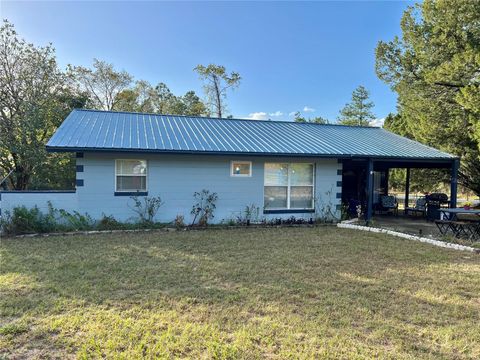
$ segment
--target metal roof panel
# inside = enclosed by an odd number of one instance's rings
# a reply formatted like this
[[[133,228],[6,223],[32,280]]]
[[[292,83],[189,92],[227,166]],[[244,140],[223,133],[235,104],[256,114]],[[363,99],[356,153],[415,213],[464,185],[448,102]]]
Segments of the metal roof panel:
[[[89,110],[74,110],[66,118],[46,145],[49,151],[130,151],[207,153],[274,154],[297,156],[366,157],[428,159],[455,159],[452,155],[376,127],[367,127],[269,121],[262,121],[239,119],[224,119],[200,117]]]

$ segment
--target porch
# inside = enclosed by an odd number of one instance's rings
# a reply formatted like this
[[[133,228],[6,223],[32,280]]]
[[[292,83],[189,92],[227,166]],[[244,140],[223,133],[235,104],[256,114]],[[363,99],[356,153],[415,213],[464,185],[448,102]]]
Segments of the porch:
[[[400,232],[411,235],[437,238],[441,236],[440,232],[434,222],[427,221],[425,217],[417,216],[406,216],[401,212],[398,216],[384,215],[376,215],[372,218],[371,223],[372,226],[388,230]]]
[[[392,169],[406,169],[405,188],[405,193],[402,197],[402,204],[396,203],[392,210],[398,215],[398,208],[406,208],[411,207],[410,196],[410,177],[411,169],[445,169],[450,172],[450,190],[443,200],[443,205],[454,209],[457,205],[457,181],[459,165],[459,158],[447,158],[449,159],[437,158],[432,159],[426,158],[355,158],[342,160],[342,203],[347,204],[350,214],[354,206],[360,207],[365,220],[368,224],[371,221],[377,210],[382,210],[382,205],[381,201],[382,197],[389,195],[389,171]],[[402,217],[395,221],[401,221],[400,219],[417,222],[417,220],[413,218]]]

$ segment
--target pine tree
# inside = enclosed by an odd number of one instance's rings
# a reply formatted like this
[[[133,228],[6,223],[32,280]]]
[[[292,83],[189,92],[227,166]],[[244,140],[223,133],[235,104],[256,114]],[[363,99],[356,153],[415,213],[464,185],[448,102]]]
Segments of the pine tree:
[[[426,0],[419,4],[409,7],[405,12],[401,21],[402,35],[387,42],[380,41],[376,49],[376,71],[379,78],[389,85],[398,94],[398,111],[412,138],[423,143],[451,153],[461,157],[461,166],[459,174],[459,183],[479,195],[480,191],[480,92],[479,70],[480,66],[480,2],[465,0],[446,0],[442,1]]]
[[[374,106],[373,102],[369,101],[369,93],[366,88],[362,86],[358,86],[353,92],[351,102],[345,105],[345,107],[341,110],[338,119],[338,123],[343,125],[360,126],[368,126],[370,121],[374,120],[375,116],[371,110]]]

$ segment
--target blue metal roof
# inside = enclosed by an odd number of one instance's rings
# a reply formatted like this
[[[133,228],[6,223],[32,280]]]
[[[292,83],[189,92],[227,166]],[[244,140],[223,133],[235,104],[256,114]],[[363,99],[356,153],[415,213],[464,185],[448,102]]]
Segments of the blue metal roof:
[[[73,110],[47,143],[47,151],[124,151],[147,152],[238,154],[336,157],[363,157],[417,159],[454,159],[454,156],[389,132],[381,128],[270,121],[262,121],[239,119],[225,119],[185,116],[88,110]]]

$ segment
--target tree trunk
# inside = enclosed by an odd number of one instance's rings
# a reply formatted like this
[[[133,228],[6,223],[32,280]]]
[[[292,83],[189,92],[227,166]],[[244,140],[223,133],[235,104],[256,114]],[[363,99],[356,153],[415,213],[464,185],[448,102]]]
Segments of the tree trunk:
[[[221,95],[219,86],[218,79],[215,75],[214,77],[214,82],[213,80],[214,85],[214,89],[215,93],[217,116],[218,118],[222,118],[222,112]]]
[[[30,176],[28,169],[20,165],[18,165],[18,156],[16,153],[12,153],[12,157],[14,161],[15,166],[14,171],[10,176],[10,180],[13,190],[26,190],[29,182]]]
[[[17,171],[16,175],[16,179],[15,183],[14,190],[26,190],[29,182],[30,175],[26,173],[22,170],[19,174]]]

